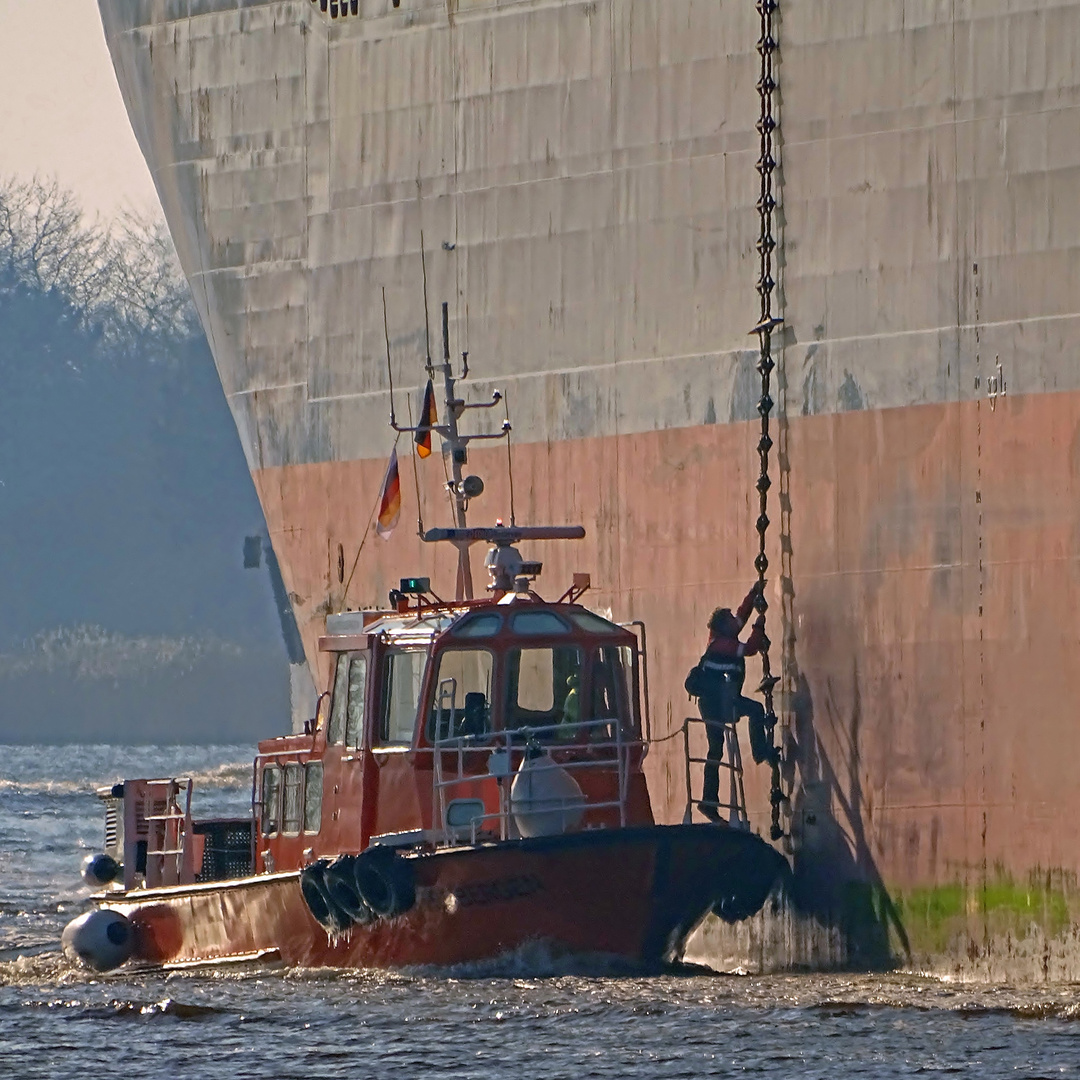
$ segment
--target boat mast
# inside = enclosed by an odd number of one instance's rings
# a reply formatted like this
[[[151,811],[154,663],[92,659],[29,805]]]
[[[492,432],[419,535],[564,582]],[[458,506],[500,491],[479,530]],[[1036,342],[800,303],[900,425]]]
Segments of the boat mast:
[[[450,476],[446,483],[453,506],[455,528],[451,530],[431,530],[420,534],[425,543],[433,539],[435,533],[456,533],[457,537],[439,536],[452,541],[458,552],[456,600],[470,600],[474,597],[469,548],[479,538],[468,536],[467,519],[468,501],[484,492],[484,484],[478,476],[465,476],[464,469],[468,460],[467,446],[471,441],[509,439],[511,427],[508,417],[497,432],[469,434],[462,434],[458,423],[465,411],[495,408],[502,400],[502,393],[496,389],[488,402],[467,403],[458,396],[450,359],[448,302],[442,302],[443,362],[438,367],[431,361],[429,349],[425,369],[430,380],[434,381],[441,368],[444,390],[444,422],[428,426],[422,422],[428,418],[422,415],[420,425],[404,427],[397,423],[393,405],[393,384],[388,341],[387,346],[387,362],[391,404],[390,426],[397,432],[415,436],[437,432],[445,442],[441,452],[450,456]],[[467,353],[463,353],[463,378],[468,374]],[[425,286],[425,326],[426,322],[426,290]]]
[[[466,440],[462,439],[458,426],[458,421],[465,408],[465,402],[457,397],[450,359],[448,317],[448,303],[444,301],[442,305],[443,362],[441,366],[444,385],[446,419],[444,436],[448,446],[451,464],[451,480],[447,483],[454,506],[455,525],[462,530],[467,527],[467,499],[463,485],[463,467],[467,460]],[[458,553],[458,564],[456,590],[456,599],[473,599],[474,595],[468,542],[455,543]],[[429,366],[429,376],[433,378],[435,374],[434,368]]]

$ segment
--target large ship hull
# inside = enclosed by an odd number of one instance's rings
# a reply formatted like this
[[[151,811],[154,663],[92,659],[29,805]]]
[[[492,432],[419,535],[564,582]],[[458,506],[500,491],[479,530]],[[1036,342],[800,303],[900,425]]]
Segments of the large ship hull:
[[[654,735],[676,729],[687,706],[681,679],[701,650],[710,609],[738,602],[754,574],[757,380],[749,330],[756,320],[757,15],[753,5],[667,0],[402,0],[364,0],[357,15],[333,19],[305,0],[242,4],[191,0],[182,15],[151,1],[99,0],[119,80],[215,354],[318,682],[316,643],[326,611],[379,602],[401,574],[451,571],[401,526],[389,544],[366,544],[347,597],[344,589],[391,450],[381,290],[385,287],[395,380],[416,396],[438,301],[449,300],[454,352],[468,349],[480,395],[496,385],[510,396],[517,516],[585,524],[585,545],[544,567],[552,590],[585,569],[615,617],[648,622]],[[1077,212],[1080,3],[1029,7],[991,0],[970,14],[889,1],[870,10],[786,0],[778,12],[779,55],[778,414],[769,595],[789,764],[797,910],[828,939],[827,959],[909,962],[996,974],[1080,974],[1073,936],[1080,844],[1063,824],[1080,811],[1071,716],[1080,701],[1078,556],[1080,218]],[[658,818],[680,819],[685,799],[677,739],[655,747],[647,767]],[[477,453],[470,464],[489,486],[472,515],[508,515],[505,459]],[[432,459],[417,467],[421,511],[441,515],[443,469]],[[812,933],[786,938],[787,960],[818,960]],[[767,783],[748,781],[756,822],[768,823]],[[406,519],[417,512],[410,466],[405,466]],[[422,241],[432,317],[424,314]]]

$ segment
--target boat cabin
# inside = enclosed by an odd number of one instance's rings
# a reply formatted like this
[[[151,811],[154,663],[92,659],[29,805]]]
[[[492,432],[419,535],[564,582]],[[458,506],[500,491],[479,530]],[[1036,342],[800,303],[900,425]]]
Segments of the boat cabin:
[[[524,835],[515,781],[524,761],[558,776],[577,812],[548,808],[547,828],[598,828],[653,823],[642,767],[640,644],[635,633],[574,603],[546,603],[530,592],[514,592],[497,601],[424,605],[391,612],[355,612],[329,617],[320,648],[333,656],[333,678],[310,733],[262,741],[255,766],[256,871],[292,869],[324,855],[361,851],[373,842],[424,842],[432,845]]]

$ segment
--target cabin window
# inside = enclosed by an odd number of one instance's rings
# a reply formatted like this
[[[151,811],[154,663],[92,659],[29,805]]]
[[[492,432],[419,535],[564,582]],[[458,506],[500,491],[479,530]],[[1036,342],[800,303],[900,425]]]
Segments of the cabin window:
[[[469,619],[456,628],[454,632],[455,636],[470,638],[494,636],[498,632],[502,621],[500,616],[495,614],[482,614]]]
[[[590,633],[599,634],[614,634],[622,632],[621,628],[615,624],[591,612],[583,611],[571,613],[570,617],[577,626]]]
[[[275,765],[268,765],[263,768],[262,775],[261,808],[261,830],[264,835],[270,835],[278,832],[280,819],[280,793],[281,769]]]
[[[618,720],[624,734],[636,737],[637,727],[632,693],[633,651],[628,647],[605,646],[594,650],[591,660],[590,681],[591,689],[590,720]],[[594,737],[601,737],[599,730],[593,732]],[[614,730],[608,732],[609,737],[614,738]]]
[[[303,832],[308,833],[315,833],[319,831],[321,826],[321,815],[323,792],[323,767],[321,762],[310,762],[305,766],[304,789]]]
[[[427,654],[422,651],[400,651],[387,654],[385,693],[380,728],[378,735],[378,745],[411,745],[415,725],[422,677]]]
[[[522,635],[538,635],[565,634],[569,632],[569,626],[560,618],[549,611],[530,611],[517,613],[512,617],[511,628],[514,633]]]
[[[554,735],[558,724],[577,722],[580,717],[579,688],[583,659],[581,650],[573,645],[543,648],[527,648],[511,650],[507,657],[506,728],[511,729],[526,727],[550,728],[547,734]]]
[[[365,703],[367,664],[366,656],[354,655],[349,662],[348,693],[344,739],[346,746],[359,747],[362,738]]]
[[[491,730],[491,700],[493,657],[486,649],[447,649],[438,656],[438,674],[433,683],[433,696],[429,706],[427,736],[430,740],[484,735]]]
[[[337,657],[330,718],[327,734],[327,743],[332,744],[341,743],[344,737],[346,718],[346,711],[348,691],[348,670],[349,658],[347,654],[339,654]]]
[[[295,762],[284,765],[284,772],[282,822],[281,832],[288,834],[296,834],[300,832],[302,800],[303,766]]]

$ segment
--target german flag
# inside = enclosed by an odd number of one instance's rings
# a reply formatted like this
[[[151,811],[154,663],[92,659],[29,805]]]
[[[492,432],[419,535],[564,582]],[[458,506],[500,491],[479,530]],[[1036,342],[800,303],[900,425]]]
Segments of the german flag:
[[[391,455],[383,482],[376,525],[376,532],[384,541],[389,539],[400,518],[401,504],[401,494],[396,444]]]
[[[433,384],[429,377],[425,390],[418,428],[414,436],[418,455],[422,458],[428,457],[432,452],[432,438],[431,431],[438,421]]]

